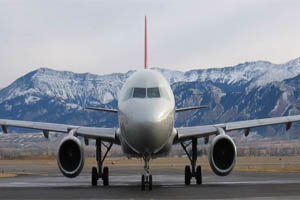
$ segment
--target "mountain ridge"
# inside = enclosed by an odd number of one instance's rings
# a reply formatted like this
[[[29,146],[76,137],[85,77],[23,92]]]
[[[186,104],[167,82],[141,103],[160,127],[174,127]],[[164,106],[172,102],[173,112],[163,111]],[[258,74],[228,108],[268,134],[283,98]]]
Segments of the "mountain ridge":
[[[283,64],[275,64],[265,61],[247,62],[230,67],[207,69],[197,69],[184,72],[160,68],[153,68],[161,73],[169,82],[174,92],[177,107],[183,107],[204,104],[209,104],[211,109],[187,112],[177,115],[176,126],[191,126],[250,119],[296,114],[300,114],[300,109],[298,105],[300,97],[300,57]],[[117,100],[119,91],[126,80],[134,71],[132,70],[125,73],[116,73],[105,75],[97,75],[89,73],[75,73],[67,71],[58,71],[47,68],[39,68],[19,78],[7,87],[0,90],[0,118],[65,123],[81,125],[112,127],[118,127],[117,116],[100,112],[86,111],[84,107],[89,106],[113,108],[117,108]],[[258,129],[257,133],[264,137],[275,136],[282,137],[280,125],[273,128]],[[296,122],[290,131],[293,138],[300,138],[299,127]]]

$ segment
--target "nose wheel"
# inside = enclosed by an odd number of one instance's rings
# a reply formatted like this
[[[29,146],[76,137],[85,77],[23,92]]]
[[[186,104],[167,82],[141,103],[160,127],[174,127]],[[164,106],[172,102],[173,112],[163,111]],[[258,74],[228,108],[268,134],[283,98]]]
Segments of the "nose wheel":
[[[152,190],[152,175],[150,175],[147,177],[144,175],[142,175],[141,180],[141,190],[144,191],[146,187],[146,185],[148,185],[148,189],[151,190]]]
[[[97,186],[98,182],[99,179],[101,178],[103,182],[103,186],[108,186],[109,184],[109,168],[107,167],[102,167],[104,161],[106,157],[112,146],[112,143],[108,146],[104,144],[98,139],[96,141],[96,156],[98,167],[98,169],[95,167],[92,168],[91,180],[92,186]],[[102,153],[101,148],[102,144],[107,149],[105,154],[103,158],[102,157]]]
[[[144,173],[141,177],[141,190],[144,191],[146,187],[147,184],[149,190],[152,190],[152,175],[150,174],[149,165],[149,160],[151,159],[144,157],[144,163],[145,161],[144,169]]]

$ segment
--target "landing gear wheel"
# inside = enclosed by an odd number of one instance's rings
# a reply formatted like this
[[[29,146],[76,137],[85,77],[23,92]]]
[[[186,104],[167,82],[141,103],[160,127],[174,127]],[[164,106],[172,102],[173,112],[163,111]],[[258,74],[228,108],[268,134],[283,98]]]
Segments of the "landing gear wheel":
[[[92,178],[91,183],[92,181],[92,186],[97,186],[98,176],[97,169],[98,168],[94,167],[92,169],[92,175],[91,180]]]
[[[109,171],[108,167],[104,167],[103,170],[103,184],[104,186],[108,186],[109,184]]]
[[[196,182],[198,185],[202,184],[202,171],[201,166],[198,166],[196,170],[196,176],[195,174]]]
[[[186,185],[190,185],[191,181],[191,171],[190,166],[185,166],[185,183]]]
[[[152,188],[152,175],[149,175],[149,189],[151,192]]]
[[[146,176],[142,175],[141,180],[141,190],[144,191],[145,189],[145,177]]]

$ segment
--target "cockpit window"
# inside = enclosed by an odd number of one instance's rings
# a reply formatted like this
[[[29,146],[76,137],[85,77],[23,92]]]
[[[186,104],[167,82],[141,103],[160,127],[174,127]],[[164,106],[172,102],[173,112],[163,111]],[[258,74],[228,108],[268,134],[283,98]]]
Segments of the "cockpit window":
[[[160,96],[160,92],[158,87],[154,87],[156,88],[147,88],[147,96],[150,98],[159,98]]]
[[[133,95],[134,98],[145,98],[146,94],[146,88],[134,88]]]

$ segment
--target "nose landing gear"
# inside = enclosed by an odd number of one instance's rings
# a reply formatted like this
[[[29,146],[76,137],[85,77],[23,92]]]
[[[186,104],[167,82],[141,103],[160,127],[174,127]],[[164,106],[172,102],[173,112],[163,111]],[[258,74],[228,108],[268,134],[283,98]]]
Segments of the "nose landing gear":
[[[148,185],[148,189],[151,190],[152,190],[152,175],[150,174],[150,170],[149,163],[150,159],[149,157],[145,157],[143,158],[145,163],[144,168],[144,173],[141,177],[141,189],[142,191],[145,190],[146,185]]]

